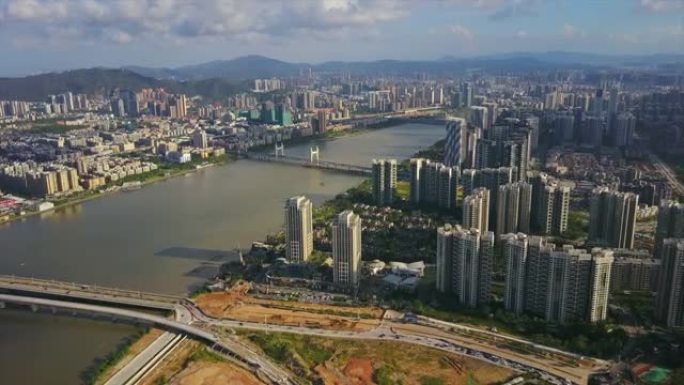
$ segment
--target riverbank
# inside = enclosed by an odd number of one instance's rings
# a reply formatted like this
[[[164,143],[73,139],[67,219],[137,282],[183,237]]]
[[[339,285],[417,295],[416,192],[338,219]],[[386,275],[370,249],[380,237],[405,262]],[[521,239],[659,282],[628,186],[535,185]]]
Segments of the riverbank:
[[[20,215],[11,216],[7,219],[0,222],[0,226],[38,215],[46,215],[73,206],[116,193],[125,192],[123,184],[129,182],[140,182],[134,188],[141,188],[152,184],[199,171],[207,167],[226,165],[239,159],[235,156],[226,154],[219,157],[216,161],[211,158],[207,160],[198,160],[182,165],[175,165],[161,162],[158,170],[143,174],[127,177],[101,190],[89,190],[79,193],[75,196],[67,197],[61,200],[50,201],[55,207],[42,211],[27,211]],[[390,121],[338,131],[330,131],[325,134],[293,138],[283,142],[287,145],[297,145],[323,139],[334,140],[340,138],[356,136],[364,133],[402,125],[408,123],[403,120],[388,120]],[[271,145],[254,146],[249,150],[260,151],[271,149]]]
[[[213,162],[200,163],[193,165],[193,168],[161,169],[144,174],[136,175],[122,179],[113,185],[101,190],[87,190],[80,193],[76,196],[67,197],[62,200],[50,201],[55,205],[51,209],[40,211],[30,211],[20,215],[12,216],[3,222],[0,222],[0,225],[8,224],[12,222],[38,215],[48,215],[56,211],[116,193],[122,192],[126,192],[124,184],[132,182],[136,182],[135,188],[142,188],[148,185],[188,174],[197,172],[209,167],[216,166],[222,166],[237,160],[235,157],[224,155],[226,157]],[[195,165],[200,167],[194,167]]]

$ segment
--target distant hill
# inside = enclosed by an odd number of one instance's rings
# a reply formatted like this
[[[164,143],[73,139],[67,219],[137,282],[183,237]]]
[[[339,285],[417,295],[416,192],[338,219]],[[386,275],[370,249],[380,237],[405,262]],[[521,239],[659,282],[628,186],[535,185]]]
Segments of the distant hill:
[[[249,89],[248,80],[258,78],[283,77],[296,76],[310,68],[317,72],[345,72],[368,75],[411,75],[419,73],[429,73],[439,75],[457,75],[472,71],[495,73],[508,73],[551,70],[556,69],[579,69],[600,70],[610,68],[637,67],[656,68],[663,73],[678,74],[684,73],[684,55],[674,54],[634,55],[608,55],[558,51],[541,53],[519,52],[465,58],[446,56],[437,60],[387,60],[356,62],[332,61],[319,64],[292,63],[256,55],[174,68],[155,68],[131,66],[120,69],[94,68],[16,78],[0,78],[0,99],[43,100],[46,95],[68,91],[89,93],[107,92],[116,87],[136,90],[145,87],[162,87],[172,92],[181,92],[191,95],[201,95],[213,100],[221,99],[232,93]]]
[[[244,88],[245,84],[221,79],[206,79],[199,81],[193,81],[181,82],[169,79],[157,79],[124,69],[93,68],[54,73],[50,73],[18,78],[0,78],[0,100],[7,99],[12,99],[32,101],[44,101],[47,95],[67,92],[92,94],[97,93],[108,93],[115,88],[137,90],[142,88],[157,87],[164,88],[171,92],[185,93],[191,95],[200,95],[212,99],[221,99]]]
[[[423,72],[438,74],[458,74],[473,70],[499,72],[533,71],[538,70],[580,68],[594,69],[615,67],[658,66],[677,64],[680,68],[684,60],[684,55],[672,54],[638,55],[607,55],[573,52],[553,51],[551,52],[517,52],[465,58],[446,56],[437,60],[386,60],[355,62],[333,61],[317,64],[291,63],[256,55],[245,56],[229,60],[221,60],[195,65],[172,68],[152,68],[131,66],[125,68],[143,75],[159,79],[192,80],[214,78],[222,78],[232,80],[240,80],[260,78],[295,76],[306,70],[337,72],[342,71],[358,74],[392,74],[405,75]]]
[[[126,69],[143,75],[160,79],[164,78],[180,80],[191,80],[215,78],[221,78],[240,81],[246,79],[295,76],[299,74],[301,70],[308,68],[308,64],[296,64],[256,55],[251,55],[228,60],[220,60],[194,65],[184,66],[172,69],[170,68],[154,68],[134,66],[125,67]]]

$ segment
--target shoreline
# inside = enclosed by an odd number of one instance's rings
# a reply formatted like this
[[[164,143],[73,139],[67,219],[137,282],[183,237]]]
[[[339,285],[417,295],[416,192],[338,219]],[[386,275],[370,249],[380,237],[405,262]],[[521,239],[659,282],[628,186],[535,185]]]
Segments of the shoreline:
[[[57,204],[51,209],[43,211],[31,211],[21,215],[11,217],[7,220],[0,223],[0,230],[3,225],[9,225],[14,222],[33,217],[37,215],[54,213],[60,210],[83,203],[112,195],[116,193],[126,192],[121,189],[121,186],[116,186],[120,188],[112,190],[105,190],[98,192],[91,192],[86,196],[70,199],[65,202]],[[148,180],[140,182],[139,188],[143,188],[152,184],[162,182],[177,177],[179,177],[198,172],[207,168],[217,166],[225,166],[235,161],[241,160],[237,158],[215,163],[209,163],[199,168],[195,168],[186,170],[181,170],[157,177],[153,177]],[[318,139],[331,140],[347,136],[356,135],[368,131],[392,127],[392,126],[378,128],[345,130],[343,134],[332,136],[318,135],[301,138],[305,140],[289,140],[283,143],[300,144],[310,142]],[[271,146],[256,146],[252,148],[259,151],[269,148]],[[403,124],[402,122],[395,125]]]
[[[322,135],[313,135],[305,137],[299,137],[288,140],[284,142],[285,144],[296,145],[308,143],[317,140],[332,141],[339,138],[350,137],[370,132],[398,126],[405,124],[429,124],[419,121],[415,122],[407,121],[392,121],[376,126],[367,126],[337,131],[330,131]],[[65,202],[57,204],[51,209],[43,211],[31,211],[24,214],[12,217],[0,223],[0,229],[5,225],[9,225],[17,221],[30,218],[37,215],[54,213],[59,210],[104,197],[117,193],[124,192],[120,185],[118,189],[108,191],[104,190],[97,193],[93,192],[83,197],[69,199]],[[186,170],[181,170],[157,177],[153,177],[148,180],[140,182],[139,188],[143,188],[152,184],[165,181],[173,178],[183,176],[197,172],[209,167],[220,166],[225,166],[235,161],[239,161],[239,158],[231,159],[214,163],[209,163],[199,168],[195,168]],[[249,151],[263,151],[271,148],[270,144],[252,147]]]
[[[105,190],[98,192],[93,192],[86,196],[77,198],[69,199],[65,202],[57,204],[52,208],[44,211],[32,211],[18,216],[12,217],[5,221],[0,223],[0,228],[4,225],[8,225],[14,222],[29,218],[38,215],[46,214],[48,215],[69,207],[108,196],[118,193],[127,192],[117,185],[111,187],[119,187],[111,190]],[[235,161],[233,159],[217,163],[210,163],[199,168],[195,168],[186,170],[180,170],[170,174],[157,177],[153,177],[148,180],[139,182],[138,188],[143,188],[149,185],[200,171],[210,167],[219,166],[224,166]]]

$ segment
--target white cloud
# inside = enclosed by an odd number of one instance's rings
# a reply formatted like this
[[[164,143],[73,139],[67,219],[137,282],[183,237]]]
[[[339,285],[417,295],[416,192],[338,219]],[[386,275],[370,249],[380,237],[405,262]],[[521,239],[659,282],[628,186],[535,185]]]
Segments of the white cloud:
[[[562,28],[562,32],[563,36],[567,39],[582,38],[586,37],[586,33],[575,26],[567,23],[565,23]]]
[[[515,36],[519,38],[524,38],[528,36],[528,32],[523,30],[518,30],[517,32],[516,30]]]
[[[645,9],[652,12],[663,12],[677,10],[684,10],[684,0],[640,0],[640,6]]]
[[[239,39],[241,35],[250,36],[261,35],[284,36],[304,30],[321,33],[333,33],[338,29],[367,27],[401,18],[408,14],[408,7],[412,4],[406,0],[326,0],[285,2],[273,0],[204,0],[200,3],[184,0],[0,0],[0,31],[11,26],[25,26],[29,32],[49,39],[51,30],[67,28],[78,31],[84,39],[102,39],[124,43],[132,40],[131,36],[162,38],[218,37]]]
[[[450,27],[451,34],[452,33],[458,37],[458,38],[466,40],[471,40],[474,38],[474,34],[467,28],[459,24],[455,24]]]

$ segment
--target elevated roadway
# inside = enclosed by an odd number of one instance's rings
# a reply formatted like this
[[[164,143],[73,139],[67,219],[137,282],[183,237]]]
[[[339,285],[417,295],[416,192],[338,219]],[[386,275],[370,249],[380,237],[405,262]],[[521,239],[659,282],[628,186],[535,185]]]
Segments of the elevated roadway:
[[[113,288],[94,285],[21,277],[5,275],[0,275],[0,291],[31,294],[39,296],[47,295],[67,298],[94,301],[105,303],[161,310],[174,310],[177,304],[182,301],[184,297]]]
[[[45,308],[54,310],[61,309],[73,313],[93,314],[105,316],[114,320],[126,320],[161,328],[178,334],[182,334],[203,342],[212,348],[228,356],[239,363],[275,384],[294,384],[287,373],[254,352],[250,351],[243,346],[231,343],[209,331],[199,328],[187,323],[180,322],[163,317],[133,310],[115,308],[106,306],[97,305],[50,299],[8,294],[0,294],[0,304],[10,303],[30,307],[34,310]]]
[[[469,356],[521,372],[535,372],[555,384],[586,384],[590,374],[608,367],[608,362],[576,356],[570,353],[531,343],[525,340],[423,317],[417,324],[407,324],[384,318],[379,327],[365,332],[340,331],[212,318],[203,313],[191,300],[176,297],[69,283],[2,276],[0,280],[0,292],[9,291],[14,294],[0,294],[0,308],[5,302],[28,306],[32,308],[63,309],[73,314],[81,313],[103,315],[114,320],[126,320],[158,327],[178,335],[185,335],[200,341],[240,363],[271,383],[290,384],[292,380],[287,373],[225,332],[226,328],[289,333],[336,338],[396,341],[421,345]],[[153,309],[174,310],[175,320],[134,310],[119,308],[115,306],[135,306]],[[536,353],[526,353],[510,348],[516,344],[524,344]],[[60,299],[38,298],[32,294],[54,294]],[[592,363],[581,367],[572,362],[587,361]]]

